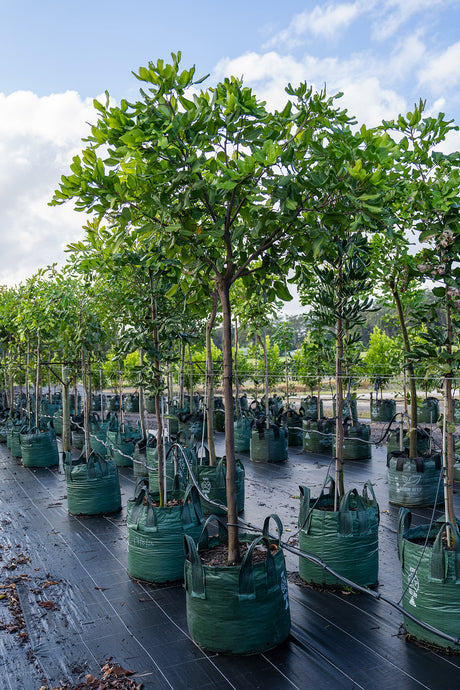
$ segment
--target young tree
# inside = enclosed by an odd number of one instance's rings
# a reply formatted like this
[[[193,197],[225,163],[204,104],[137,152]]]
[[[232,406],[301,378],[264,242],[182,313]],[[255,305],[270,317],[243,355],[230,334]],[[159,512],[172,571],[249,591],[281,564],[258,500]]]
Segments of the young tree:
[[[381,210],[370,193],[382,181],[375,168],[380,149],[371,146],[371,135],[363,130],[354,134],[349,126],[354,120],[324,92],[316,93],[306,85],[286,88],[289,99],[282,110],[271,113],[239,79],[227,78],[210,89],[196,93],[195,69],[180,70],[180,53],[167,65],[161,60],[139,69],[136,77],[142,82],[141,99],[132,104],[123,99],[118,107],[95,102],[99,115],[82,156],[73,158],[70,175],[64,176],[52,202],[56,205],[74,197],[76,208],[108,219],[115,244],[121,244],[128,233],[142,234],[150,243],[150,256],[155,256],[161,247],[167,259],[178,261],[177,288],[184,271],[215,286],[222,310],[223,332],[223,363],[229,540],[229,563],[240,561],[237,521],[233,412],[233,365],[232,361],[230,288],[236,281],[243,280],[246,290],[261,290],[254,275],[277,274],[280,278],[264,286],[267,302],[285,295],[284,277],[295,258],[311,254],[312,247],[321,245],[320,217],[353,226],[367,216],[374,218]]]

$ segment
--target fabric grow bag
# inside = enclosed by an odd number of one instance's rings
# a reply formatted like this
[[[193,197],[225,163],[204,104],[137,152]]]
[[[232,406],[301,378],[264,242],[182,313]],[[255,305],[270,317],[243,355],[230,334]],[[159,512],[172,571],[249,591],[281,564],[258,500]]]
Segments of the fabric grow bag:
[[[147,462],[146,451],[147,439],[140,439],[135,445],[133,453],[133,475],[137,477],[148,477]]]
[[[360,424],[359,422],[353,425],[344,424],[343,455],[343,460],[363,460],[372,458],[372,444],[370,443],[371,433],[370,425],[364,424]],[[332,449],[333,455],[336,451],[336,438],[334,434],[332,438]]]
[[[61,436],[63,431],[63,416],[62,409],[58,409],[53,415],[53,420],[52,418],[53,425],[56,435]]]
[[[288,637],[290,630],[290,610],[285,561],[281,545],[282,526],[278,516],[266,517],[261,537],[240,533],[240,542],[250,545],[240,565],[219,567],[207,565],[202,562],[196,545],[192,537],[186,536],[185,580],[187,624],[192,639],[203,649],[219,653],[245,655],[262,653],[279,645]],[[219,536],[207,542],[204,531],[199,544],[204,547],[223,544],[228,540],[224,523],[219,522]],[[273,517],[278,527],[278,539],[269,538],[268,530],[269,518]],[[264,548],[266,559],[260,562],[253,562],[253,553]]]
[[[156,410],[155,401],[155,397],[152,395],[150,395],[146,397],[145,402],[145,406],[147,413],[151,414],[155,414]]]
[[[184,543],[184,536],[188,535],[195,542],[200,536],[203,525],[203,517],[198,493],[196,487],[188,487],[185,493],[177,490],[168,493],[168,499],[184,499],[180,504],[161,507],[155,506],[154,502],[159,500],[159,495],[148,492],[146,480],[138,480],[134,498],[127,501],[128,553],[128,571],[131,577],[149,582],[160,583],[183,579],[185,558]]]
[[[426,525],[410,528],[411,513],[402,507],[399,514],[398,531],[398,553],[401,565],[403,598],[403,606],[406,611],[425,623],[455,638],[460,638],[460,534],[457,525],[444,522],[434,523],[432,527]],[[460,646],[442,638],[423,628],[405,615],[404,621],[407,632],[419,641],[460,653]],[[456,545],[452,550],[445,549],[443,541],[448,525],[454,534]],[[431,543],[424,545],[427,537],[431,539]]]
[[[444,500],[441,475],[442,468],[441,457],[439,453],[418,457],[414,459],[409,459],[407,449],[403,451],[393,451],[387,456],[388,479],[389,502],[393,504],[407,507],[418,506],[433,506],[437,497],[437,505],[442,504]]]
[[[119,425],[116,430],[107,429],[107,442],[111,447],[112,456],[115,462],[118,467],[133,467],[133,462],[132,458],[135,444],[141,437],[140,429],[127,425]]]
[[[129,394],[125,399],[124,407],[126,412],[133,413],[139,413],[139,396],[135,394]]]
[[[227,506],[226,489],[226,461],[225,457],[219,459],[215,466],[209,466],[209,452],[206,457],[202,459],[202,464],[197,464],[193,467],[194,473],[201,491],[209,499],[224,506]],[[243,464],[237,458],[235,468],[235,477],[237,504],[237,511],[240,512],[244,510],[245,493],[245,472]],[[202,510],[204,514],[212,514],[219,515],[226,514],[226,510],[217,508],[216,506],[211,504],[200,496]]]
[[[259,420],[253,420],[251,431],[250,444],[250,459],[255,462],[286,462],[288,455],[288,431],[286,427],[280,427],[275,424],[270,424],[269,430],[266,427],[264,418]]]
[[[303,410],[305,418],[316,421],[318,418],[318,413],[317,396],[308,396],[302,400],[300,409]],[[320,404],[320,417],[322,418],[324,414],[323,406],[323,402],[321,399]]]
[[[214,427],[215,431],[220,432],[225,432],[225,410],[222,408],[215,408],[213,416]]]
[[[417,429],[417,452],[421,455],[429,452],[430,446],[430,436],[429,429]],[[387,454],[393,451],[400,451],[400,429],[398,428],[390,431],[388,435],[387,446]],[[406,428],[403,431],[403,449],[409,449],[410,441]]]
[[[235,452],[248,452],[250,448],[251,428],[251,422],[246,415],[243,414],[234,421],[234,434]]]
[[[436,398],[432,397],[428,397],[417,405],[417,420],[419,424],[428,423],[435,423],[438,421],[440,414],[440,409],[439,402]]]
[[[378,422],[391,422],[396,413],[396,401],[393,399],[376,399],[378,400],[371,399],[370,408],[370,413],[371,421]]]
[[[147,469],[149,481],[149,488],[152,493],[159,493],[158,472],[158,460],[157,441],[156,437],[152,436],[148,440],[146,448]],[[168,491],[172,490],[174,481],[177,471],[174,455],[170,454],[171,444],[167,439],[163,438],[163,443],[165,444],[166,460],[166,465],[165,469],[166,475],[166,490]]]
[[[9,442],[8,447],[13,458],[22,458],[22,451],[20,439],[22,429],[26,430],[27,427],[24,427],[23,422],[19,420],[12,420],[10,425],[7,428],[7,442],[9,438]]]
[[[20,439],[22,454],[22,462],[25,467],[50,467],[59,465],[59,455],[55,433],[50,422],[48,431],[41,432],[34,428],[21,432]]]
[[[97,412],[92,412],[89,417],[90,435],[90,447],[94,452],[94,453],[103,457],[108,456],[107,431],[111,428],[116,429],[118,422],[116,418],[109,412],[105,420],[103,422]]]
[[[299,412],[291,408],[287,408],[278,418],[278,425],[287,427],[288,434],[288,446],[302,446],[303,440],[302,422],[303,414],[302,408]]]
[[[64,453],[64,466],[66,478],[67,490],[68,512],[73,515],[96,515],[116,512],[121,509],[121,494],[117,467],[112,459],[107,459],[92,452],[88,460],[82,454],[77,460],[73,460],[70,453]]]
[[[357,401],[356,397],[350,400],[344,399],[343,404],[342,419],[344,420],[348,418],[356,422],[358,421]],[[333,403],[333,415],[336,419],[337,414],[336,411],[336,400],[334,396]]]
[[[302,424],[303,428],[303,450],[306,452],[331,455],[332,451],[332,435],[335,430],[335,420],[323,419],[315,421],[308,419],[304,419]]]
[[[378,547],[379,509],[370,480],[364,486],[361,496],[356,489],[349,490],[341,500],[339,510],[334,512],[334,482],[330,481],[328,492],[322,491],[317,499],[310,497],[310,490],[304,486],[300,486],[299,539],[300,550],[315,556],[323,561],[337,573],[361,586],[372,586],[378,582]],[[304,581],[318,585],[343,586],[342,582],[319,565],[301,556],[299,562],[299,575]]]

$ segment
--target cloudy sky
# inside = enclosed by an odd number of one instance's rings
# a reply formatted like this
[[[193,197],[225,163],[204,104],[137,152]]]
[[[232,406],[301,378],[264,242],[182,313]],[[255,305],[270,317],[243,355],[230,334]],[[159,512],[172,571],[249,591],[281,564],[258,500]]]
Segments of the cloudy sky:
[[[162,2],[155,0],[137,0],[130,4],[116,0],[79,0],[78,4],[58,0],[2,0],[0,54],[0,223],[2,242],[0,284],[14,285],[27,279],[39,268],[65,260],[65,245],[81,236],[84,219],[68,205],[57,208],[47,206],[63,174],[67,173],[72,156],[79,152],[89,124],[97,119],[92,102],[107,89],[113,99],[136,99],[139,86],[131,71],[182,50],[184,68],[195,63],[199,76],[210,73],[209,83],[231,74],[241,77],[274,107],[284,103],[284,85],[306,81],[318,89],[326,85],[329,93],[344,91],[342,103],[361,121],[371,126],[408,110],[422,98],[430,113],[443,111],[460,125],[460,2],[456,0],[357,0],[353,2],[323,2],[292,0],[235,0],[231,3],[209,0]],[[454,134],[446,145],[452,150],[460,149],[460,136]]]

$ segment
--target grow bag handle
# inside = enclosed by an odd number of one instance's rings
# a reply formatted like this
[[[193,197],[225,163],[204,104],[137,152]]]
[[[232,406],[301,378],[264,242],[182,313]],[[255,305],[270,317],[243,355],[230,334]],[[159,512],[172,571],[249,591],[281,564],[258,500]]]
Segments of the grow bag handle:
[[[142,511],[145,507],[145,520],[144,531],[153,533],[158,531],[156,516],[151,495],[147,488],[146,488],[141,491],[140,495],[136,500],[132,515],[133,522],[129,524],[129,527],[138,530],[139,528],[139,522]],[[146,506],[144,506],[144,495],[146,499]]]
[[[367,511],[362,498],[359,494],[356,488],[354,488],[346,493],[341,500],[338,515],[338,531],[341,536],[353,536],[353,514],[357,514],[357,520],[360,533],[366,533],[369,529],[369,521]],[[350,511],[350,500],[352,496],[355,498],[357,506],[357,513]]]
[[[269,527],[270,521],[272,517],[276,524],[278,529],[277,546],[279,547],[281,542],[281,538],[283,531],[283,526],[281,520],[277,514],[271,514],[265,518],[263,526],[263,534],[266,538],[270,538],[269,531]]]
[[[220,517],[216,515],[210,514],[206,520],[203,525],[202,531],[198,540],[198,547],[203,546],[207,549],[209,545],[209,541],[207,529],[209,523],[214,520],[217,522],[219,530],[218,542],[221,544],[225,543],[228,539],[228,530],[226,522]]]
[[[399,559],[402,563],[403,551],[403,538],[405,534],[409,529],[411,524],[412,518],[412,514],[407,508],[401,507],[399,511],[398,518],[397,545]]]
[[[265,544],[266,548],[265,572],[267,592],[270,592],[277,588],[278,583],[277,579],[275,562],[270,547],[270,540],[267,536],[263,535],[254,539],[248,549],[243,559],[239,574],[239,592],[238,596],[240,600],[256,599],[255,584],[254,579],[253,554],[256,547],[261,544]]]
[[[432,548],[431,567],[431,579],[444,582],[448,577],[448,567],[449,563],[448,554],[443,547],[442,536],[446,531],[449,526],[453,530],[455,541],[455,551],[451,552],[455,554],[454,561],[454,581],[459,583],[460,577],[460,534],[457,526],[449,521],[445,521],[441,525]]]
[[[204,572],[201,560],[199,556],[196,544],[193,538],[188,534],[184,534],[184,545],[185,559],[190,561],[191,567],[191,589],[188,588],[187,578],[185,578],[185,587],[191,596],[196,598],[205,599],[205,583]]]
[[[184,496],[182,512],[181,516],[184,527],[187,526],[199,524],[203,524],[204,518],[202,511],[199,493],[195,485],[190,483],[186,488]]]

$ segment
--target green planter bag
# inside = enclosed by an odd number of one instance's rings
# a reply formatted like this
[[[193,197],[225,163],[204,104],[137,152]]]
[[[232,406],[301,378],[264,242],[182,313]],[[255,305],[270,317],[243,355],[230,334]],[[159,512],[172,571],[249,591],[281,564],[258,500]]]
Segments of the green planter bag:
[[[456,461],[454,464],[454,481],[460,481],[460,461]]]
[[[22,458],[22,451],[20,439],[22,429],[26,430],[28,426],[24,426],[22,420],[10,420],[11,424],[7,428],[7,441],[9,440],[8,446],[11,454],[13,458]]]
[[[343,455],[343,460],[363,460],[372,458],[371,430],[369,425],[365,424],[360,424],[359,422],[353,425],[344,424]],[[332,436],[332,449],[333,455],[336,451],[336,437]]]
[[[203,518],[198,493],[195,487],[188,487],[186,492],[175,490],[168,493],[168,498],[181,502],[176,505],[160,507],[153,504],[159,500],[159,495],[151,494],[147,489],[147,482],[139,479],[134,498],[127,501],[128,553],[128,571],[131,577],[153,583],[160,583],[181,580],[184,576],[184,564],[185,560],[184,539],[186,534],[195,542],[202,532]]]
[[[133,455],[133,475],[137,477],[148,477],[147,462],[146,451],[147,439],[140,439],[136,444],[134,448]]]
[[[317,396],[308,396],[302,400],[300,410],[303,410],[303,415],[307,419],[316,421],[318,418],[318,411]],[[323,401],[321,399],[320,404],[320,417],[322,418],[324,415],[323,405]]]
[[[317,421],[306,419],[303,420],[303,450],[306,452],[331,455],[332,451],[332,436],[335,431],[335,420],[325,418]]]
[[[425,623],[455,638],[460,638],[460,534],[457,525],[444,522],[436,522],[430,529],[428,525],[411,528],[411,513],[402,507],[399,514],[398,535],[398,553],[401,565],[403,598],[403,606],[406,611]],[[419,641],[460,653],[460,645],[446,640],[423,628],[405,615],[404,620],[407,632]],[[455,536],[455,548],[447,550],[443,541],[448,524]],[[431,540],[425,545],[427,537]]]
[[[145,402],[145,406],[147,413],[151,414],[155,414],[156,410],[155,401],[155,397],[152,395],[150,395],[146,397]]]
[[[419,424],[428,423],[436,423],[440,416],[440,409],[439,402],[436,398],[432,397],[428,397],[417,405],[417,419]]]
[[[90,437],[90,448],[97,455],[104,457],[108,455],[107,431],[111,428],[116,429],[118,422],[115,415],[114,417],[109,411],[105,420],[103,422],[97,412],[92,412],[89,417]]]
[[[149,488],[152,493],[159,493],[158,472],[158,459],[157,442],[156,437],[152,436],[148,440],[146,448],[147,469],[149,481]],[[172,444],[167,439],[163,438],[163,443],[165,444],[166,460],[166,490],[168,491],[172,490],[175,477],[177,473],[176,461],[174,455],[169,452]]]
[[[392,399],[381,399],[373,400],[371,397],[370,409],[370,413],[371,421],[378,422],[390,422],[394,417],[396,413],[396,401]]]
[[[227,506],[226,489],[226,461],[225,457],[218,459],[216,466],[209,466],[209,452],[206,447],[207,454],[202,460],[202,464],[195,464],[193,469],[201,492],[209,499],[224,506]],[[244,510],[245,493],[245,472],[243,464],[237,458],[235,468],[235,478],[237,502],[237,511],[240,512]],[[219,515],[226,514],[227,510],[218,508],[207,501],[200,496],[202,510],[204,514],[210,514]]]
[[[253,420],[250,441],[250,457],[253,462],[266,462],[270,463],[279,462],[286,462],[288,455],[288,431],[286,427],[279,427],[275,424],[271,424],[269,429],[266,428],[264,419]]]
[[[135,394],[129,394],[125,399],[124,407],[126,412],[131,413],[139,413],[139,396]]]
[[[244,413],[234,421],[234,432],[235,452],[248,452],[250,449],[251,427],[251,422]]]
[[[453,399],[452,404],[453,402],[453,423],[459,426],[460,422],[460,400],[456,399]]]
[[[303,442],[303,432],[302,428],[303,408],[298,413],[295,409],[287,408],[278,418],[278,425],[281,426],[286,427],[288,431],[288,446],[302,446]]]
[[[215,431],[220,432],[225,432],[225,410],[222,408],[216,408],[213,415],[214,427]]]
[[[68,512],[73,515],[96,515],[117,512],[121,509],[121,495],[117,468],[114,461],[97,455],[93,451],[87,462],[83,455],[76,460],[72,459],[70,453],[64,453],[64,465],[67,488]]]
[[[407,507],[418,506],[431,506],[435,504],[437,496],[437,505],[444,503],[441,474],[442,469],[441,456],[438,452],[427,456],[421,456],[414,459],[409,459],[407,449],[403,451],[393,451],[387,456],[388,479],[389,503]]]
[[[58,409],[53,415],[53,425],[56,435],[61,436],[63,431],[63,416],[62,409]]]
[[[59,455],[55,433],[50,422],[48,431],[44,432],[40,432],[36,429],[31,429],[27,431],[23,431],[20,436],[22,455],[22,460],[24,467],[51,467],[59,465]]]
[[[304,486],[300,486],[299,539],[300,550],[319,558],[337,573],[361,586],[372,586],[378,582],[378,545],[379,509],[370,480],[364,486],[361,496],[356,489],[348,491],[342,499],[338,511],[334,511],[334,483],[330,478],[329,492],[323,490],[317,499],[310,498],[310,490]],[[319,565],[301,556],[299,563],[299,575],[306,582],[324,586],[343,586],[342,582]]]
[[[429,452],[430,448],[430,438],[429,429],[417,429],[417,452],[421,455]],[[397,429],[390,431],[388,435],[387,448],[387,454],[393,451],[400,451],[400,430],[398,427]],[[410,441],[405,428],[403,431],[403,449],[409,449]]]
[[[240,564],[233,566],[212,566],[203,563],[194,540],[186,536],[185,582],[187,623],[190,634],[195,643],[205,650],[219,653],[243,655],[263,653],[282,643],[290,633],[290,610],[285,562],[281,544],[282,526],[278,516],[266,517],[261,537],[240,533],[240,543],[249,546]],[[212,517],[207,520],[198,546],[205,548],[227,543],[226,525],[219,520],[219,537],[207,540],[206,527]],[[268,537],[269,518],[273,517],[278,527],[278,539]],[[253,561],[253,554],[264,550],[265,559],[260,562]]]
[[[136,443],[141,437],[140,427],[133,427],[129,425],[119,425],[116,430],[107,429],[107,443],[111,445],[112,455],[118,467],[133,467],[133,462],[132,457],[134,452],[134,448]]]
[[[343,404],[342,419],[344,420],[348,418],[354,422],[358,422],[357,399],[353,398],[350,400],[344,399]],[[333,415],[336,419],[336,401],[334,397],[333,404]]]

